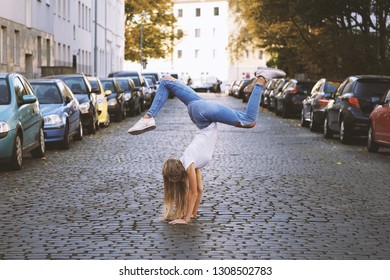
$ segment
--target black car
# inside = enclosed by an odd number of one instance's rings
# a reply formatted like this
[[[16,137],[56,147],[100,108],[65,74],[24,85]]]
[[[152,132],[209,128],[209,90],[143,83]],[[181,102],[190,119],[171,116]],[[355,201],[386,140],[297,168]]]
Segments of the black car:
[[[315,83],[308,81],[298,81],[294,79],[290,79],[284,86],[280,93],[276,95],[276,109],[279,115],[279,112],[284,119],[291,116],[300,116],[302,109],[302,102],[308,95],[311,91]]]
[[[141,101],[141,97],[140,93],[136,88],[134,81],[130,78],[126,78],[124,77],[122,78],[116,78],[116,79],[120,86],[124,91],[125,109],[126,110],[128,115],[130,116],[139,115],[141,112],[142,106]]]
[[[126,113],[124,95],[124,91],[120,86],[118,82],[115,78],[100,78],[101,82],[105,91],[109,91],[112,93],[108,95],[107,94],[108,111],[110,115],[110,116],[114,117],[115,120],[119,122],[126,118]]]
[[[273,89],[275,85],[278,80],[279,79],[270,79],[265,86],[265,88],[262,94],[261,101],[261,103],[260,103],[262,107],[269,108],[270,106],[270,102],[269,95],[270,93]]]
[[[108,77],[128,77],[132,79],[135,85],[136,89],[136,90],[140,92],[142,106],[141,111],[144,110],[145,105],[145,101],[146,87],[141,74],[139,71],[133,70],[131,71],[121,71],[113,72],[108,75]]]
[[[367,135],[369,127],[369,117],[374,108],[380,101],[382,97],[390,87],[390,77],[385,76],[363,75],[349,76],[337,89],[325,110],[324,127],[324,138],[331,138],[335,133],[339,133],[340,139],[343,144],[347,144],[353,136]]]
[[[310,95],[302,102],[301,121],[301,126],[305,127],[309,126],[311,131],[318,131],[323,126],[325,113],[325,109],[329,102],[329,100],[334,92],[336,91],[337,87],[340,83],[334,81],[330,81],[324,78],[322,78],[314,85]]]
[[[240,80],[237,87],[235,88],[234,93],[234,97],[241,99],[243,98],[244,92],[244,88],[249,84],[251,80],[247,79],[243,79],[241,80]]]
[[[279,78],[281,79],[278,79],[269,93],[269,98],[268,109],[271,111],[275,111],[275,113],[279,115],[280,113],[281,112],[277,110],[277,101],[276,96],[280,95],[282,91],[284,86],[287,82],[287,80],[283,78]]]
[[[69,87],[79,103],[79,107],[81,114],[81,119],[83,127],[91,134],[95,134],[99,127],[98,115],[97,98],[98,88],[92,88],[90,83],[85,75],[81,74],[69,74],[67,75],[63,75],[49,76],[44,78],[52,79],[55,78],[63,80],[68,87]]]

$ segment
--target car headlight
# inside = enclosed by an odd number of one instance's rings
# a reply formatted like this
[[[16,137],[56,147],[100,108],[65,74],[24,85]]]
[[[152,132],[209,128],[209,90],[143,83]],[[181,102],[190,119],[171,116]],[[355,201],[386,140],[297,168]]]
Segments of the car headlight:
[[[100,104],[104,102],[104,97],[98,97],[97,99],[97,103]]]
[[[87,102],[79,104],[79,110],[80,110],[82,114],[84,114],[88,113],[90,106],[89,102]]]
[[[5,137],[7,136],[10,129],[8,123],[6,122],[0,122],[0,139]]]
[[[47,115],[49,116],[44,116],[43,121],[44,119],[44,124],[47,125],[58,125],[63,123],[61,118],[57,115]]]
[[[125,101],[129,101],[131,98],[131,93],[125,93],[124,95],[124,99]]]
[[[115,98],[111,98],[113,99],[108,100],[108,106],[116,106],[118,102],[117,101]]]

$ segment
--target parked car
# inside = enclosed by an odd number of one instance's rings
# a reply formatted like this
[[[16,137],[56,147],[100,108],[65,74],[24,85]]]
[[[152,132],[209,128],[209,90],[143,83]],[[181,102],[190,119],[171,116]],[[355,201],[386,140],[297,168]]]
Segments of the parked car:
[[[294,79],[290,79],[284,86],[280,93],[276,97],[276,109],[279,115],[279,112],[284,119],[291,116],[297,116],[301,114],[302,108],[302,102],[308,95],[311,91],[315,83],[308,81],[298,81]]]
[[[145,93],[146,89],[145,84],[143,81],[142,76],[140,72],[135,70],[132,70],[128,71],[121,71],[113,72],[108,75],[108,77],[128,77],[132,79],[136,87],[136,90],[140,92],[142,108],[141,107],[141,111],[143,111],[145,106]]]
[[[348,144],[352,137],[362,135],[367,135],[369,128],[369,117],[375,106],[375,105],[379,103],[383,95],[390,87],[390,77],[383,76],[363,75],[359,75],[357,76],[351,76],[344,80],[342,84],[337,88],[325,110],[324,129],[324,137],[329,138],[333,136],[333,134],[338,133],[340,137],[341,143]]]
[[[123,78],[116,78],[120,86],[124,91],[125,110],[129,116],[139,115],[141,112],[141,108],[142,108],[140,92],[136,89],[134,82],[131,78],[127,78],[125,77]]]
[[[152,88],[147,79],[143,77],[142,78],[143,82],[145,86],[145,90],[144,105],[146,107],[150,107],[153,101],[153,100],[155,93]]]
[[[2,73],[0,76],[0,162],[9,164],[9,167],[14,170],[18,170],[22,169],[23,157],[25,153],[31,152],[32,157],[37,158],[42,158],[45,152],[44,127],[43,118],[40,111],[38,99],[33,92],[30,84],[22,75],[14,73]]]
[[[266,108],[270,108],[270,102],[269,95],[270,93],[273,89],[275,85],[278,80],[279,79],[270,79],[272,80],[268,81],[266,85],[261,98],[261,106]]]
[[[108,111],[111,116],[117,121],[119,122],[126,118],[126,113],[124,95],[124,90],[122,89],[121,88],[119,84],[115,78],[102,78],[101,81],[102,84],[104,89],[107,93]]]
[[[336,90],[339,83],[322,78],[313,86],[311,93],[307,98],[303,100],[302,104],[301,119],[301,126],[305,127],[309,126],[311,131],[318,131],[323,126],[325,113],[325,109],[332,95]]]
[[[79,104],[77,100],[67,85],[62,80],[56,79],[40,79],[36,80],[30,80],[30,83],[38,99],[42,115],[43,114],[45,139],[46,142],[59,142],[61,149],[70,149],[70,137],[77,141],[83,140],[83,130],[80,117]]]
[[[218,79],[214,77],[209,77],[204,81],[196,82],[191,85],[191,87],[194,91],[199,92],[206,92],[219,93],[222,91],[221,90],[220,86],[222,82]]]
[[[67,75],[63,75],[49,76],[44,78],[51,79],[55,79],[55,78],[63,80],[70,89],[79,102],[79,106],[81,114],[81,119],[83,126],[87,132],[94,135],[99,128],[97,97],[98,89],[96,88],[93,90],[86,76],[82,74],[69,74]]]
[[[142,76],[147,77],[153,78],[156,82],[156,84],[159,84],[160,80],[161,80],[162,76],[161,72],[155,71],[153,71],[143,70],[141,74]]]
[[[248,102],[248,101],[250,97],[257,80],[257,78],[251,78],[253,79],[249,80],[248,85],[244,88],[243,93],[242,101],[245,103]]]
[[[230,82],[227,92],[228,90],[228,95],[231,96],[235,95],[234,94],[234,91],[237,86],[239,82],[239,80],[235,80]]]
[[[280,113],[279,109],[278,111],[278,104],[277,106],[278,99],[277,101],[277,96],[280,96],[283,92],[284,87],[287,82],[287,80],[283,78],[279,78],[281,79],[278,79],[269,94],[269,104],[268,109],[271,111],[275,111],[275,112],[278,116]]]
[[[239,99],[242,99],[243,97],[244,92],[244,88],[248,85],[251,80],[247,79],[241,79],[235,88],[234,91],[233,96]]]
[[[97,98],[98,120],[100,126],[103,127],[108,127],[110,124],[111,120],[110,115],[108,112],[108,104],[107,97],[110,93],[111,92],[106,92],[103,87],[99,78],[97,77],[93,77],[89,76],[87,78],[90,83],[92,88],[96,93]]]
[[[147,84],[151,90],[152,97],[152,101],[153,101],[156,94],[158,88],[158,84],[156,80],[154,79],[156,78],[150,77],[144,77]]]
[[[369,120],[370,118],[370,124],[368,134],[367,148],[369,152],[378,152],[380,146],[390,147],[390,89],[383,97],[381,101],[374,109],[370,115]]]

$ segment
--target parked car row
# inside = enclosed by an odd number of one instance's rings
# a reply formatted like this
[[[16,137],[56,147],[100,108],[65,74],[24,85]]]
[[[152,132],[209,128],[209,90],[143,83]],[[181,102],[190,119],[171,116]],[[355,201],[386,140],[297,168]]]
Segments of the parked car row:
[[[309,127],[311,131],[322,132],[325,138],[330,138],[337,135],[343,144],[349,144],[354,137],[367,137],[367,149],[371,152],[377,152],[380,146],[390,146],[390,77],[375,75],[353,75],[340,82],[323,78],[314,83],[310,81],[301,81],[293,79],[271,79],[266,85],[262,95],[261,106],[266,108],[285,118],[292,117],[300,117],[301,126]],[[247,86],[246,92],[251,92],[250,86]]]
[[[138,76],[128,75],[131,71],[122,71],[109,74],[109,78],[100,78],[87,76],[80,74],[58,75],[29,80],[17,73],[0,74],[0,163],[6,163],[13,170],[22,169],[23,155],[30,152],[33,157],[39,158],[44,156],[46,147],[45,143],[56,141],[61,149],[69,149],[71,137],[74,141],[82,141],[84,132],[95,134],[100,127],[109,127],[111,120],[120,122],[128,115],[134,115],[139,114],[152,103],[155,93],[156,87],[148,88],[148,79],[142,76],[136,71]],[[149,79],[150,84],[154,83],[153,79]]]

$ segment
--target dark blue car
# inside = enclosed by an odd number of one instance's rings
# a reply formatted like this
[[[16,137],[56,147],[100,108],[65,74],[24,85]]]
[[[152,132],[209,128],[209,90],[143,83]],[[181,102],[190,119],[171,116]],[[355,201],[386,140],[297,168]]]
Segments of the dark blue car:
[[[83,130],[80,118],[79,103],[71,91],[63,81],[58,79],[42,79],[40,80],[31,80],[30,83],[34,90],[39,102],[44,121],[45,142],[59,142],[62,149],[69,149],[69,138],[73,136],[73,140],[80,141],[83,137]]]

